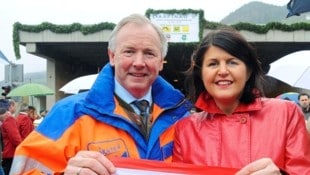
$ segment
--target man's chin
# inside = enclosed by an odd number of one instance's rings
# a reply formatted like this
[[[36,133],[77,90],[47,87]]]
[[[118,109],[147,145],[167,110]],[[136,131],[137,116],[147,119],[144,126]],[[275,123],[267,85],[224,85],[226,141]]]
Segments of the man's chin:
[[[132,86],[132,89],[131,87],[129,91],[128,89],[129,92],[137,98],[141,98],[141,97],[145,96],[149,89],[148,87],[144,86],[139,86],[135,85],[137,86]]]

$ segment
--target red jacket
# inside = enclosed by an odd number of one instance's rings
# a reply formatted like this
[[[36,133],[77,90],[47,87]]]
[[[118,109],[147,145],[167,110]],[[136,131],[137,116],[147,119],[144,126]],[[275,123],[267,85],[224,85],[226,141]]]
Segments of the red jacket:
[[[5,118],[1,126],[2,135],[3,139],[3,150],[2,157],[5,158],[13,158],[16,147],[21,143],[22,139],[18,130],[16,120],[13,116],[9,115],[6,119]]]
[[[236,168],[241,168],[253,161],[265,157],[271,158],[277,166],[283,169],[292,175],[310,175],[310,142],[309,135],[306,130],[305,124],[302,112],[299,107],[291,102],[283,100],[262,98],[249,105],[240,105],[232,115],[228,116],[222,113],[213,100],[200,97],[195,105],[204,111],[183,119],[177,123],[175,134],[174,150],[173,161],[198,164],[203,165]]]
[[[19,131],[22,138],[23,139],[25,139],[34,129],[33,121],[35,121],[29,117],[27,113],[22,112],[21,111],[17,117],[17,122]]]

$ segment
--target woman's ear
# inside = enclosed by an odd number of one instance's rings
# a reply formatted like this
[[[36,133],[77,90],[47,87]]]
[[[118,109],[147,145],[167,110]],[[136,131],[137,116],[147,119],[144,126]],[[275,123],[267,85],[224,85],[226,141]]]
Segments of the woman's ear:
[[[247,72],[247,82],[251,76],[252,72],[252,70],[248,69]]]

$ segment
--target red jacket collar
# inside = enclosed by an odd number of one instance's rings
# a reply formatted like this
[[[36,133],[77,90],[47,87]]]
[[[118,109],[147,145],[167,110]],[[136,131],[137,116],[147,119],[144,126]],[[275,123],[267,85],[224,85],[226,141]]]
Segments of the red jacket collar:
[[[210,113],[214,113],[224,114],[217,106],[213,98],[206,92],[204,92],[200,94],[195,104],[196,107],[204,111],[206,111]],[[262,107],[262,105],[261,98],[256,98],[256,99],[253,103],[247,104],[239,104],[239,105],[234,112],[234,113],[243,112],[256,111],[261,109]]]

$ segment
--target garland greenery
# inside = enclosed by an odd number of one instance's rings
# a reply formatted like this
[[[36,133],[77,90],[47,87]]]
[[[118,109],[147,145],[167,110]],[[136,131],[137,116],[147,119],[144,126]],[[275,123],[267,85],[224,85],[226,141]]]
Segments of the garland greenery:
[[[44,22],[39,25],[22,25],[21,23],[17,22],[15,22],[13,28],[13,43],[15,55],[18,60],[20,57],[20,50],[19,46],[20,44],[19,31],[31,32],[32,33],[37,33],[41,32],[45,30],[50,30],[51,32],[58,33],[62,33],[62,34],[75,32],[79,31],[85,35],[95,33],[104,30],[112,30],[115,26],[115,24],[106,22],[92,25],[83,25],[78,23],[74,23],[70,25],[57,25],[46,22]]]
[[[71,33],[76,31],[80,31],[85,35],[90,34],[104,30],[112,30],[115,26],[115,24],[106,22],[93,25],[83,25],[78,23],[74,23],[70,25],[57,25],[46,22],[44,22],[38,25],[24,25],[16,21],[13,26],[13,43],[15,55],[18,60],[20,57],[20,50],[19,46],[20,44],[19,31],[23,31],[28,32],[37,33],[41,32],[45,30],[49,30],[55,33]],[[301,30],[310,31],[310,23],[303,22],[291,24],[290,25],[277,22],[272,22],[265,25],[259,25],[248,23],[241,22],[230,26],[238,30],[245,30],[259,34],[264,34],[271,30],[278,30],[287,32]],[[219,23],[207,21],[204,18],[204,14],[203,10],[182,9],[182,10],[173,9],[169,10],[158,10],[148,9],[145,14],[148,17],[150,17],[150,14],[159,13],[169,13],[173,14],[178,13],[184,14],[191,13],[199,13],[199,28],[200,26],[199,35],[200,40],[203,36],[203,29],[216,29],[223,26],[227,26],[227,25]],[[193,45],[193,43],[184,43],[189,45]],[[170,44],[176,44],[175,42]]]

